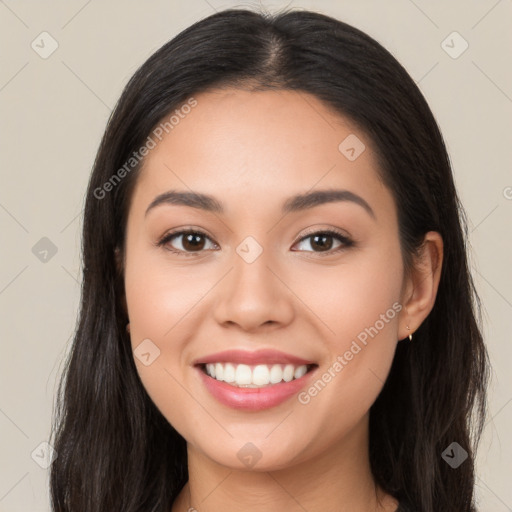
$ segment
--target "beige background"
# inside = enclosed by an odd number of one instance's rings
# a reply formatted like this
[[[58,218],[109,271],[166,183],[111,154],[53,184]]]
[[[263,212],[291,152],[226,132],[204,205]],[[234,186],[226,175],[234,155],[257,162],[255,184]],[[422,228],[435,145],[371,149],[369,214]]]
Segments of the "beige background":
[[[80,264],[79,253],[83,198],[93,159],[111,109],[132,73],[155,50],[193,22],[227,7],[259,5],[211,0],[165,1],[0,1],[0,32],[2,55],[0,74],[2,185],[0,190],[1,256],[0,291],[1,324],[0,393],[0,511],[49,511],[48,472],[36,463],[45,460],[44,442],[48,439],[56,381],[73,332],[79,298]],[[269,11],[288,6],[308,8],[334,16],[367,32],[395,55],[419,85],[436,116],[448,147],[459,191],[469,217],[473,272],[485,309],[485,333],[493,366],[493,382],[490,393],[490,414],[478,460],[477,490],[482,512],[512,512],[511,463],[512,390],[510,333],[512,326],[511,226],[512,214],[512,4],[511,0],[451,1],[401,0],[385,1],[262,2]],[[456,59],[447,53],[441,43],[455,30],[470,46]],[[33,248],[43,236],[51,240],[58,252],[47,254],[45,263]],[[38,36],[46,30],[59,46],[46,60],[39,54],[52,48],[49,36]],[[451,52],[460,50],[464,41],[450,37]]]

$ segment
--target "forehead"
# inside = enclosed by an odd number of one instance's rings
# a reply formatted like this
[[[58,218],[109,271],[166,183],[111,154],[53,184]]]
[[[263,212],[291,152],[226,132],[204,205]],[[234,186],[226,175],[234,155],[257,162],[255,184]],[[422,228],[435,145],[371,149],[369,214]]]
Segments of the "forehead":
[[[154,196],[171,189],[191,190],[224,197],[227,203],[241,203],[251,201],[253,206],[265,204],[269,206],[274,196],[281,207],[282,199],[299,192],[307,192],[314,188],[345,188],[376,201],[390,202],[391,196],[379,178],[371,141],[347,119],[336,113],[316,97],[303,92],[291,91],[249,91],[234,89],[224,89],[193,95],[198,104],[185,115],[181,115],[173,125],[146,157],[139,176],[134,199],[149,204]]]

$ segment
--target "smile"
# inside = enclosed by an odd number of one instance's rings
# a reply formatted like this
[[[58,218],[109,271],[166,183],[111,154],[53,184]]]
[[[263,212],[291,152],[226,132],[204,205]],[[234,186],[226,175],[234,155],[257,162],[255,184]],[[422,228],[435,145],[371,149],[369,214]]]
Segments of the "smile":
[[[303,377],[314,365],[307,365],[279,364],[267,365],[263,364],[255,365],[224,363],[218,362],[216,363],[209,363],[203,366],[203,371],[208,375],[218,381],[225,382],[234,387],[255,388],[259,388],[271,386],[284,382],[288,382]]]
[[[275,407],[285,402],[303,390],[309,383],[319,368],[316,364],[295,366],[291,364],[281,365],[277,364],[269,365],[259,365],[251,366],[243,364],[225,363],[211,363],[194,366],[202,383],[211,396],[219,403],[232,409],[248,411],[261,411]],[[222,379],[226,378],[231,379],[234,374],[234,379],[231,383],[219,379],[222,372]],[[208,375],[210,371],[214,376]]]

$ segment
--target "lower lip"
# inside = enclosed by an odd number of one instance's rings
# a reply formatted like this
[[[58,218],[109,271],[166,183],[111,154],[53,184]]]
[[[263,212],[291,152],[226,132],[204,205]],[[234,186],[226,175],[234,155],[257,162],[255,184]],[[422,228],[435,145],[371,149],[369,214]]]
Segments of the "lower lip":
[[[300,391],[305,385],[317,368],[316,366],[303,376],[288,382],[284,382],[260,388],[246,388],[236,387],[208,376],[200,367],[195,367],[209,392],[219,401],[226,406],[236,409],[249,410],[257,411],[271,408],[279,405]]]

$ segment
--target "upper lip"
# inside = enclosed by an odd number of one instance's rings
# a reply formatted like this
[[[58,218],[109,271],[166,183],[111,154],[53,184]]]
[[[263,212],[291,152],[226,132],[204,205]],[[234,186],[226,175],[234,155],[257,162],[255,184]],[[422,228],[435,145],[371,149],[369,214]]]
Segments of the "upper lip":
[[[197,365],[221,362],[229,362],[237,364],[257,365],[258,364],[283,364],[306,365],[315,364],[314,362],[289,354],[273,349],[265,349],[254,351],[232,349],[215,353],[198,358],[192,364]]]

